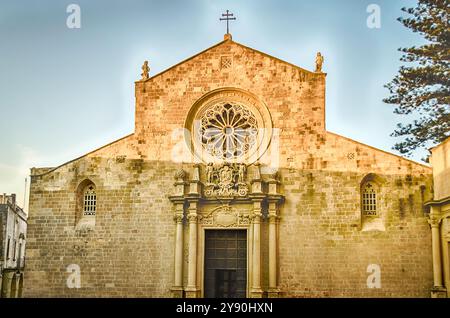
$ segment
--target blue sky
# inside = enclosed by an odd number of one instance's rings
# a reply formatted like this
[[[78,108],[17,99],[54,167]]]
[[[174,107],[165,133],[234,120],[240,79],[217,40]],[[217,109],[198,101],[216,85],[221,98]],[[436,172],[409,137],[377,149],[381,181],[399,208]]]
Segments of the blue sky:
[[[400,7],[415,5],[414,1],[392,0],[317,0],[313,1],[235,0],[108,1],[104,0],[69,1],[55,0],[28,1],[22,0],[0,2],[0,192],[17,193],[20,205],[24,196],[24,181],[31,167],[56,166],[132,132],[134,128],[134,81],[139,79],[140,67],[145,59],[150,60],[151,76],[222,40],[226,25],[218,21],[221,13],[228,9],[238,17],[231,25],[233,40],[313,71],[316,51],[321,51],[325,58],[324,71],[328,73],[327,86],[326,124],[328,130],[390,152],[395,140],[389,136],[397,122],[406,120],[392,113],[393,106],[381,102],[389,93],[383,86],[394,77],[400,65],[398,48],[421,43],[420,37],[402,26],[396,19],[402,14]],[[81,7],[81,29],[68,29],[66,8],[73,2]],[[368,5],[374,3],[381,7],[381,29],[369,29],[366,24]],[[427,152],[420,152],[413,159],[419,160]]]

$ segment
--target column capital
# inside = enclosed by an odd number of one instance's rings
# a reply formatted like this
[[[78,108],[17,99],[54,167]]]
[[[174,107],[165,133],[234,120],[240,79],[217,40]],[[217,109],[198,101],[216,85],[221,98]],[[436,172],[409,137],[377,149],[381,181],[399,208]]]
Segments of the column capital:
[[[277,223],[279,221],[280,217],[278,215],[270,214],[269,213],[268,220],[269,218],[269,223]]]
[[[442,220],[443,219],[436,215],[430,215],[427,221],[431,227],[432,228],[438,228]]]
[[[184,216],[185,215],[181,214],[177,213],[178,214],[175,214],[173,218],[176,224],[177,223],[182,223]]]
[[[175,199],[172,198],[171,200],[173,203],[173,211],[174,209],[173,219],[175,223],[182,223],[184,217],[185,205],[185,200],[178,197]]]
[[[263,215],[262,212],[262,204],[264,197],[261,197],[259,196],[255,198],[252,198],[253,204],[253,209],[252,213],[250,217],[253,223],[255,224],[259,224]]]
[[[251,220],[253,224],[259,224],[261,223],[262,213],[255,212],[250,216],[250,220]]]
[[[187,215],[187,220],[188,218],[189,223],[197,223],[198,219],[198,206],[199,198],[197,197],[193,197],[191,198],[187,198],[187,201],[189,204]]]
[[[191,223],[197,223],[198,219],[199,218],[197,213],[193,214],[195,213],[189,213],[187,216],[187,218],[190,224]]]

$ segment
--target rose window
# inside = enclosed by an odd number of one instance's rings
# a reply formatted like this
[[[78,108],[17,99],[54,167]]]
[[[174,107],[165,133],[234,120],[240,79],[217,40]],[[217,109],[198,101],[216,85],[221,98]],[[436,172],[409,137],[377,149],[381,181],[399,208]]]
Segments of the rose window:
[[[227,159],[237,159],[247,154],[257,144],[257,137],[258,127],[256,118],[254,114],[244,106],[238,103],[221,102],[213,105],[204,110],[200,120],[200,138],[203,149],[210,155],[220,160]]]

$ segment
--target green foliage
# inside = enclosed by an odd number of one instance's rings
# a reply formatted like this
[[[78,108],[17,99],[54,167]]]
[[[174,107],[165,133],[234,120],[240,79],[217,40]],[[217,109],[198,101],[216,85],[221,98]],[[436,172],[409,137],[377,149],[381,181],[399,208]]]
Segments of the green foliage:
[[[406,155],[411,155],[415,149],[442,142],[450,135],[450,72],[449,68],[450,58],[450,0],[419,0],[416,8],[401,8],[410,16],[398,19],[404,26],[421,35],[427,40],[426,44],[417,47],[403,48],[398,49],[403,53],[401,60],[409,65],[402,66],[394,79],[385,86],[391,94],[384,102],[397,105],[393,113],[401,115],[413,114],[418,118],[411,123],[404,124],[399,123],[391,136],[398,137],[404,137],[403,141],[396,144],[393,148]]]

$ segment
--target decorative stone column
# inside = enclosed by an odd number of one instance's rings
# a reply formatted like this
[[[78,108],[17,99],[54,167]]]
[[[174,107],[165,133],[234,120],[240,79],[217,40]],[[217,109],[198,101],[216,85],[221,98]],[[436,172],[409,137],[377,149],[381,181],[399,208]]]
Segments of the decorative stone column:
[[[175,235],[175,244],[174,267],[174,284],[171,290],[174,298],[179,298],[183,297],[183,223],[185,203],[184,197],[185,191],[185,187],[186,183],[184,180],[187,174],[182,170],[178,170],[175,175],[176,182],[174,183],[175,189],[175,195],[170,197],[170,199],[174,205],[174,219],[176,228]]]
[[[431,298],[437,298],[446,297],[446,290],[443,286],[442,281],[442,264],[441,253],[440,226],[441,220],[438,208],[432,205],[430,208],[431,209],[430,214],[428,221],[431,227],[432,237],[432,245],[433,267],[433,275],[434,285],[431,292]]]
[[[185,288],[187,298],[196,298],[198,290],[197,287],[197,242],[198,220],[197,208],[198,206],[198,200],[189,200],[189,211],[187,216],[189,224],[189,245],[188,268],[188,284],[186,290]]]
[[[261,210],[262,200],[258,200],[258,198],[252,198],[253,202],[253,213],[252,217],[253,237],[252,262],[252,279],[251,298],[261,298],[263,293],[261,286],[261,222],[262,214]]]
[[[261,287],[261,230],[262,208],[262,203],[265,197],[262,191],[262,181],[260,171],[260,167],[257,162],[254,167],[253,178],[251,182],[251,191],[250,197],[253,203],[252,226],[253,239],[252,260],[252,286],[250,296],[253,298],[261,298],[263,294],[263,291]]]
[[[183,207],[184,203],[178,204],[177,202],[176,207],[176,212],[174,218],[176,225],[176,240],[175,244],[174,279],[174,285],[172,289],[174,297],[179,298],[183,297],[183,216],[183,212],[184,208]]]
[[[201,192],[200,171],[200,167],[197,163],[193,168],[192,178],[189,182],[189,192],[186,197],[189,204],[187,217],[189,224],[189,240],[188,273],[188,285],[185,290],[187,298],[194,298],[198,297],[197,278],[197,262],[198,226],[198,205]]]
[[[267,182],[268,184],[268,206],[269,228],[269,285],[268,296],[274,298],[279,296],[280,291],[278,288],[277,272],[278,248],[278,228],[279,220],[278,205],[282,200],[278,187],[279,183],[277,180],[277,174],[273,173]]]
[[[278,244],[278,234],[277,236],[278,228],[278,223],[279,218],[278,213],[278,205],[279,199],[273,198],[274,199],[268,198],[269,206],[269,284],[268,297],[278,297],[280,292],[278,288],[277,274]]]

